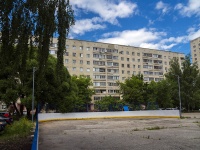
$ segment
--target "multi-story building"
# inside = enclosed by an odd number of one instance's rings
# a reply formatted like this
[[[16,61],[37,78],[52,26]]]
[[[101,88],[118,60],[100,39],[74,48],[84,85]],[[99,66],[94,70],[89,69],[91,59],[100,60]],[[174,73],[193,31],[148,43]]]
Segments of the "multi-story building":
[[[200,37],[199,37],[195,39],[190,42],[191,52],[192,59],[192,63],[197,62],[197,63],[200,69]]]
[[[64,64],[68,70],[71,75],[83,75],[88,76],[92,79],[93,85],[94,90],[95,88],[95,95],[91,98],[93,99],[92,104],[97,100],[101,100],[105,96],[110,95],[117,98],[120,98],[118,83],[117,85],[116,81],[122,82],[127,78],[131,77],[132,75],[143,74],[145,83],[146,82],[154,81],[157,82],[163,79],[165,74],[168,70],[170,66],[170,60],[175,57],[179,59],[180,65],[184,59],[185,55],[181,53],[152,49],[143,48],[130,46],[113,44],[96,42],[84,41],[80,40],[66,39],[66,51],[64,55]],[[50,54],[56,56],[57,46],[57,39],[54,38],[50,48]]]

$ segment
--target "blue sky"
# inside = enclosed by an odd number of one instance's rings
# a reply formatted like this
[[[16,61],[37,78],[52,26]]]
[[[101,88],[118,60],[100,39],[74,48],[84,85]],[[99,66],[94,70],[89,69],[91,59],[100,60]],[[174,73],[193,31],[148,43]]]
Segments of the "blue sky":
[[[70,0],[70,4],[71,4],[74,10],[75,19],[76,21],[75,25],[71,27],[70,31],[69,38],[75,39],[117,44],[148,48],[163,50],[168,50],[188,54],[190,51],[190,40],[200,37],[200,0],[129,0]]]

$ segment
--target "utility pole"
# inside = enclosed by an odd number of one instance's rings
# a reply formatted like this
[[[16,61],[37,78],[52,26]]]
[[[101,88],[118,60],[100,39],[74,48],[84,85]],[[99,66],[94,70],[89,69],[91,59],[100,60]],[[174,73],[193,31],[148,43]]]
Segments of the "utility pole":
[[[32,123],[33,121],[34,112],[33,114],[34,111],[34,81],[35,75],[36,67],[33,67],[33,84],[32,97]]]
[[[180,78],[178,74],[178,81],[179,93],[179,97],[180,107],[179,112],[180,110],[180,119],[181,117],[181,101],[180,88]]]

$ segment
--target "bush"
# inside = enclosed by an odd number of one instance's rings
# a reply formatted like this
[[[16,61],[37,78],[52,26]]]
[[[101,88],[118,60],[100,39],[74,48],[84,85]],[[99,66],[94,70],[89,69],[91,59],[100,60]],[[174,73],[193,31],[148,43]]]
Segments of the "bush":
[[[7,125],[4,131],[4,135],[11,136],[18,136],[20,137],[28,135],[33,127],[33,123],[29,120],[26,118],[24,117],[22,118],[18,121],[16,121],[12,124],[11,125]]]

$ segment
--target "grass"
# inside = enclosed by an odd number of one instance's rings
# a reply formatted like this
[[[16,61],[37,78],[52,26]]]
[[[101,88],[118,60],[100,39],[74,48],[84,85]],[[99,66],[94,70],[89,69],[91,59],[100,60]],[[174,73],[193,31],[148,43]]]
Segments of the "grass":
[[[200,123],[199,121],[194,121],[196,122],[192,122],[195,123]]]
[[[145,128],[148,130],[157,130],[164,129],[166,127],[162,127],[157,126],[153,127]]]
[[[0,140],[5,140],[14,139],[20,137],[24,137],[30,135],[30,133],[34,125],[31,121],[23,117],[24,118],[19,119],[19,121],[14,121],[14,123],[10,125],[7,125],[4,130],[4,132],[3,130],[0,134]]]
[[[197,123],[197,124],[200,128],[200,122],[199,121],[196,121],[192,123]]]
[[[131,131],[141,131],[137,128],[136,128]]]
[[[188,119],[192,117],[189,117],[181,116],[180,120],[181,119]]]

